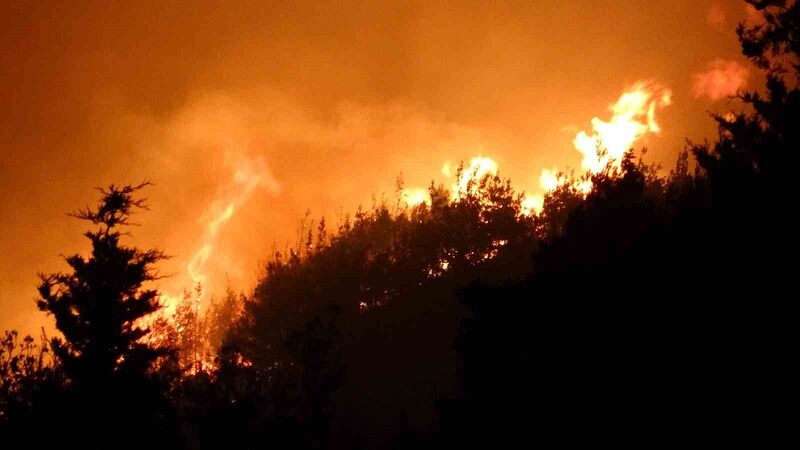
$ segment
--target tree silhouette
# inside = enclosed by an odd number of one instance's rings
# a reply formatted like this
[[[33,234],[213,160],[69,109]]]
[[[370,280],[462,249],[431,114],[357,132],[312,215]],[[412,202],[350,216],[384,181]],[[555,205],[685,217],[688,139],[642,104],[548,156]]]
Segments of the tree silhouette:
[[[20,340],[17,331],[6,331],[0,339],[0,435],[12,442],[30,441],[37,435],[39,427],[44,423],[52,423],[59,419],[51,407],[59,397],[64,381],[57,360],[53,360],[46,335],[43,330],[38,345],[30,334]]]
[[[166,354],[166,349],[154,347],[144,342],[149,332],[142,320],[159,309],[158,291],[143,286],[160,278],[154,265],[166,257],[159,249],[143,250],[122,244],[120,239],[129,234],[122,229],[131,225],[130,218],[136,209],[146,209],[145,200],[136,198],[136,194],[150,183],[132,186],[111,185],[100,189],[101,199],[95,208],[86,208],[70,215],[99,227],[84,234],[92,243],[89,257],[76,254],[65,257],[71,272],[41,275],[39,308],[55,317],[57,327],[64,337],[52,339],[51,346],[67,379],[68,399],[63,407],[67,413],[61,424],[65,429],[84,430],[77,435],[81,442],[92,447],[105,447],[125,436],[125,445],[132,445],[165,434],[170,409],[164,399],[165,389],[149,372],[157,358]]]
[[[134,194],[149,183],[134,186],[111,186],[101,189],[102,199],[96,209],[87,208],[70,215],[99,226],[97,230],[84,233],[93,246],[89,258],[76,254],[64,258],[73,272],[43,275],[39,290],[40,298],[37,303],[40,309],[54,315],[58,330],[64,335],[64,341],[55,338],[52,343],[53,351],[63,363],[67,375],[75,384],[104,382],[117,373],[143,374],[163,352],[141,342],[148,332],[139,321],[159,309],[158,291],[143,288],[144,283],[159,279],[154,265],[165,258],[163,252],[154,249],[144,251],[119,243],[124,233],[119,229],[130,224],[129,219],[135,208],[147,208],[143,199],[134,199]]]
[[[541,243],[534,253],[534,269],[523,281],[495,285],[479,281],[460,291],[460,298],[474,313],[466,322],[457,343],[464,360],[464,396],[443,404],[442,442],[450,445],[507,446],[530,437],[567,443],[612,442],[616,445],[696,441],[761,445],[779,439],[780,431],[791,429],[780,406],[792,383],[787,356],[792,353],[793,303],[784,293],[791,290],[792,270],[782,255],[795,235],[792,204],[797,195],[796,177],[800,96],[797,85],[798,2],[750,1],[764,14],[764,24],[738,27],[743,52],[767,72],[765,91],[740,93],[746,111],[729,116],[715,115],[720,137],[711,144],[691,145],[666,179],[628,153],[617,172],[610,168],[592,178],[592,191],[576,204],[570,204],[569,192],[556,191],[546,201],[568,214],[541,214],[538,220],[554,220],[555,226],[539,226]],[[696,171],[690,171],[689,155],[694,156]],[[781,67],[792,61],[793,72]]]

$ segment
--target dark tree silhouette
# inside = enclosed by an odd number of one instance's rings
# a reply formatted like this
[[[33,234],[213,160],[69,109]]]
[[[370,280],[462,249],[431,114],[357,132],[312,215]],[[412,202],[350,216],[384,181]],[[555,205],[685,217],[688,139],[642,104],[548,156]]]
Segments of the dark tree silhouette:
[[[566,192],[555,192],[544,204],[565,205],[566,215],[546,214],[538,219],[551,221],[534,256],[534,270],[524,281],[501,284],[473,283],[459,295],[473,312],[458,341],[464,360],[465,395],[443,405],[443,442],[452,445],[506,446],[517,441],[533,438],[573,444],[607,442],[622,444],[704,442],[761,445],[777,444],[790,426],[782,404],[793,383],[789,377],[793,338],[791,268],[784,255],[795,238],[792,204],[798,196],[796,182],[800,93],[797,88],[798,2],[751,1],[764,15],[764,24],[738,27],[744,53],[766,71],[765,93],[745,92],[739,95],[747,110],[732,117],[716,116],[720,137],[712,144],[692,145],[666,180],[629,154],[618,171],[608,170],[593,177],[592,191],[576,205]],[[697,170],[690,172],[688,154],[693,155]],[[787,61],[795,63],[793,72],[781,69]]]
[[[5,441],[33,442],[38,433],[38,428],[43,424],[53,423],[59,419],[52,411],[47,411],[47,405],[52,405],[53,400],[58,398],[63,384],[63,375],[49,348],[48,340],[43,330],[38,345],[34,338],[28,335],[20,340],[17,331],[6,331],[0,339],[0,436]]]
[[[134,186],[111,186],[100,189],[102,199],[95,208],[86,208],[70,215],[99,227],[84,233],[91,243],[91,254],[87,257],[77,254],[65,257],[71,272],[41,275],[39,308],[53,315],[63,338],[52,338],[51,346],[67,379],[68,400],[63,406],[66,413],[62,426],[78,432],[81,442],[102,447],[119,444],[118,439],[125,439],[124,446],[133,445],[163,434],[169,410],[157,379],[150,372],[156,359],[167,354],[165,348],[155,348],[143,341],[149,333],[142,320],[159,309],[158,291],[143,286],[159,278],[154,265],[166,257],[160,250],[142,250],[122,244],[121,240],[127,233],[122,228],[133,224],[129,220],[136,209],[146,209],[145,201],[134,196],[149,183]]]
[[[240,376],[219,379],[238,397],[236,410],[226,415],[240,414],[242,405],[251,404],[250,418],[259,417],[262,432],[279,427],[281,434],[271,433],[272,439],[285,439],[294,447],[340,446],[348,449],[361,444],[370,449],[409,436],[427,436],[436,425],[436,400],[458,390],[458,361],[452,345],[465,309],[454,298],[454,287],[475,278],[499,280],[523,276],[529,269],[534,233],[533,220],[521,214],[520,197],[505,179],[472,177],[468,187],[455,199],[442,187],[430,187],[431,205],[391,208],[383,203],[357,213],[352,221],[348,217],[331,233],[321,225],[299,251],[291,250],[287,256],[275,254],[227,343],[238,351],[235,355],[248,366],[238,368]],[[241,390],[242,379],[256,384]],[[253,393],[267,396],[253,402]]]
[[[134,194],[148,184],[135,186],[111,186],[100,190],[103,198],[95,210],[87,208],[70,215],[98,226],[97,230],[84,233],[93,246],[89,258],[76,254],[64,258],[73,272],[43,275],[39,290],[40,298],[37,303],[40,309],[53,315],[65,341],[55,338],[52,343],[53,350],[63,364],[67,376],[76,384],[105,382],[116,373],[127,373],[143,375],[163,352],[142,342],[148,330],[138,321],[160,309],[157,290],[143,288],[142,284],[159,279],[154,265],[166,256],[159,250],[144,251],[119,243],[123,233],[119,228],[130,225],[129,219],[135,208],[147,208],[143,199],[134,199]]]

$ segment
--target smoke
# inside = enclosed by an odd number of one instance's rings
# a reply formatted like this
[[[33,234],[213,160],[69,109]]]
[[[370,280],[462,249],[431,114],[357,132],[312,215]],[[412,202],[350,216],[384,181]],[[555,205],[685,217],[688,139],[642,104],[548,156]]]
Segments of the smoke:
[[[693,82],[692,92],[695,98],[705,97],[713,101],[736,94],[738,90],[746,86],[749,75],[749,70],[737,62],[732,60],[716,59],[708,64],[705,71],[694,74],[692,78]]]
[[[726,31],[727,27],[727,13],[723,6],[719,1],[716,0],[712,2],[706,15],[706,23],[717,31],[722,32]]]
[[[160,122],[129,116],[120,127],[137,124],[143,132],[137,153],[156,156],[149,171],[157,174],[157,183],[172,188],[151,197],[154,204],[166,206],[164,224],[171,228],[168,239],[161,239],[161,244],[176,256],[169,262],[173,276],[162,283],[163,300],[169,305],[177,300],[183,290],[201,284],[204,299],[222,291],[229,280],[239,286],[253,285],[262,259],[270,256],[271,244],[293,243],[297,230],[297,221],[303,210],[311,209],[314,217],[332,216],[370,201],[374,194],[394,195],[392,181],[399,174],[408,174],[412,183],[426,185],[431,181],[430,172],[445,158],[463,159],[466,153],[486,140],[477,130],[448,121],[420,107],[397,104],[375,106],[342,102],[330,116],[321,116],[302,106],[291,96],[273,89],[263,88],[246,92],[205,95],[195,99],[171,118]],[[417,204],[430,201],[426,188],[404,190],[401,194],[406,203]],[[487,158],[474,164],[490,164]]]

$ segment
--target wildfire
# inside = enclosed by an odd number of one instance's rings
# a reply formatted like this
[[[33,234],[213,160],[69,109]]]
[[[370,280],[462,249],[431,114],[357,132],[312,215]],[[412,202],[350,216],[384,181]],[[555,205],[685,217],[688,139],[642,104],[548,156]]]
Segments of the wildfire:
[[[656,117],[658,111],[672,104],[672,91],[651,81],[640,81],[631,86],[608,108],[612,115],[608,121],[595,117],[591,120],[592,132],[579,131],[573,140],[573,145],[582,155],[581,168],[588,174],[597,174],[609,165],[619,168],[624,155],[633,148],[634,144],[648,134],[661,134],[661,128]],[[459,172],[454,170],[450,161],[445,162],[440,171],[446,178],[457,177],[451,188],[451,200],[458,200],[467,192],[476,190],[480,187],[476,183],[488,175],[495,176],[498,172],[498,165],[496,161],[486,156],[476,156]],[[591,190],[592,184],[589,178],[572,179],[557,168],[546,168],[541,171],[536,192],[528,195],[520,202],[523,215],[531,215],[542,209],[546,194],[567,183],[580,192],[587,193]],[[415,206],[424,203],[430,204],[430,196],[426,189],[412,188],[401,191],[401,198],[408,206]]]
[[[592,128],[592,135],[584,131],[580,131],[573,140],[573,145],[583,156],[581,164],[582,169],[590,174],[600,173],[608,164],[619,168],[623,157],[639,139],[650,133],[660,134],[661,128],[656,119],[656,112],[672,103],[672,93],[670,89],[662,87],[653,82],[640,81],[625,91],[614,104],[608,106],[613,115],[608,122],[596,117],[591,120]],[[568,181],[558,169],[543,169],[539,179],[540,193],[527,196],[522,203],[523,214],[530,215],[542,209],[545,195]],[[574,189],[587,194],[592,187],[590,180],[572,180]]]
[[[237,210],[259,189],[266,189],[271,192],[277,192],[279,186],[268,170],[262,158],[241,159],[236,167],[231,181],[219,191],[218,197],[201,217],[204,224],[203,238],[187,264],[184,276],[179,278],[179,283],[190,283],[194,288],[190,291],[185,291],[183,296],[162,292],[160,296],[162,307],[158,313],[142,320],[141,325],[148,326],[162,319],[175,326],[175,330],[181,335],[187,334],[197,340],[202,297],[206,290],[202,290],[200,286],[206,286],[210,275],[206,266],[214,251],[217,238],[223,228],[234,216]],[[195,353],[192,357],[194,361],[188,370],[187,374],[195,374],[201,371],[211,371],[215,366],[212,355]],[[187,329],[184,324],[178,323],[176,318],[181,301],[191,300],[195,322]],[[148,339],[162,339],[169,338],[166,334],[155,334]]]
[[[659,134],[662,130],[656,121],[656,111],[670,105],[672,100],[672,91],[650,82],[638,82],[629,89],[609,108],[613,115],[609,121],[602,120],[597,117],[593,118],[591,122],[593,131],[591,135],[584,131],[579,132],[573,141],[575,148],[583,154],[582,168],[593,173],[598,173],[604,169],[609,162],[618,167],[625,153],[630,150],[635,142],[649,133]]]
[[[597,174],[609,165],[619,168],[625,154],[632,149],[635,143],[648,134],[661,134],[661,128],[656,117],[658,111],[672,104],[672,91],[651,81],[640,81],[631,86],[608,108],[611,113],[610,119],[606,120],[595,117],[591,120],[592,131],[579,131],[573,140],[573,145],[582,155],[581,167],[586,174]],[[467,192],[476,190],[480,187],[476,183],[488,175],[495,176],[498,172],[498,165],[496,161],[486,156],[476,156],[471,159],[468,166],[462,168],[460,172],[454,170],[451,161],[446,161],[441,168],[440,173],[447,178],[457,177],[451,186],[451,200],[458,200]],[[557,168],[546,168],[541,171],[535,193],[527,195],[521,202],[522,215],[531,215],[542,209],[546,194],[567,183],[580,192],[587,193],[591,190],[592,184],[589,178],[572,179]],[[430,204],[430,197],[427,189],[411,188],[401,191],[401,199],[408,205],[413,207],[424,203]]]
[[[493,176],[498,173],[498,163],[489,157],[482,156],[478,156],[472,158],[468,167],[464,167],[462,171],[457,174],[458,178],[452,186],[451,195],[454,200],[459,198],[470,190],[475,190],[479,187],[470,184],[483,179],[486,175]]]
[[[486,176],[495,176],[498,172],[498,163],[491,158],[484,156],[478,156],[471,159],[469,166],[461,168],[460,172],[453,170],[450,161],[445,162],[441,168],[441,172],[445,177],[449,178],[455,175],[457,178],[451,187],[451,200],[457,200],[467,193],[476,191],[478,187],[475,183],[480,181]],[[427,189],[419,188],[408,188],[402,190],[400,197],[408,206],[413,207],[424,203],[429,205],[431,201],[430,195]]]
[[[272,191],[278,190],[277,183],[266,169],[263,159],[258,159],[241,161],[230,184],[224,189],[219,199],[211,205],[205,217],[208,217],[203,240],[198,249],[188,263],[187,270],[193,285],[205,285],[207,278],[205,267],[207,262],[213,251],[216,238],[221,228],[231,219],[238,208],[247,201],[257,188],[267,188]]]
[[[522,202],[521,206],[523,214],[528,216],[542,209],[544,201],[544,193],[552,191],[558,187],[560,183],[565,182],[564,175],[555,168],[553,169],[543,169],[540,175],[539,182],[539,186],[544,192],[531,195],[527,195]]]
[[[202,239],[185,268],[188,279],[179,280],[184,286],[206,286],[209,278],[207,264],[215,249],[216,240],[224,226],[233,218],[235,214],[257,189],[265,189],[275,193],[278,189],[278,185],[268,170],[262,157],[253,159],[241,159],[236,166],[231,181],[221,189],[217,199],[211,203],[207,210],[201,217],[205,224]],[[162,292],[161,301],[165,308],[165,316],[170,317],[174,314],[175,308],[180,301],[181,296]],[[198,294],[198,303],[200,299]]]
[[[412,188],[408,189],[404,189],[401,193],[401,198],[408,206],[413,207],[424,203],[426,204],[430,204],[430,196],[428,190],[421,188]]]

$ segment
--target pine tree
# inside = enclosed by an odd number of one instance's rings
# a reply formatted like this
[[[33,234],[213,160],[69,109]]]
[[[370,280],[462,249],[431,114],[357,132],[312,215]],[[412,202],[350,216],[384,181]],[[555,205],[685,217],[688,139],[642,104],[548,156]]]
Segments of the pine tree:
[[[69,215],[90,222],[100,228],[84,233],[93,246],[89,258],[76,254],[64,258],[72,272],[41,275],[38,308],[53,315],[64,340],[53,339],[53,350],[63,365],[67,375],[74,383],[106,381],[115,373],[132,375],[145,373],[162,351],[141,342],[149,331],[140,325],[140,320],[160,309],[157,290],[143,288],[143,284],[160,278],[153,265],[166,257],[163,252],[155,249],[143,250],[121,244],[120,240],[125,234],[120,228],[131,225],[129,220],[135,209],[147,209],[146,202],[133,196],[150,183],[144,183],[136,186],[111,186],[99,189],[103,197],[95,209],[86,208]]]

